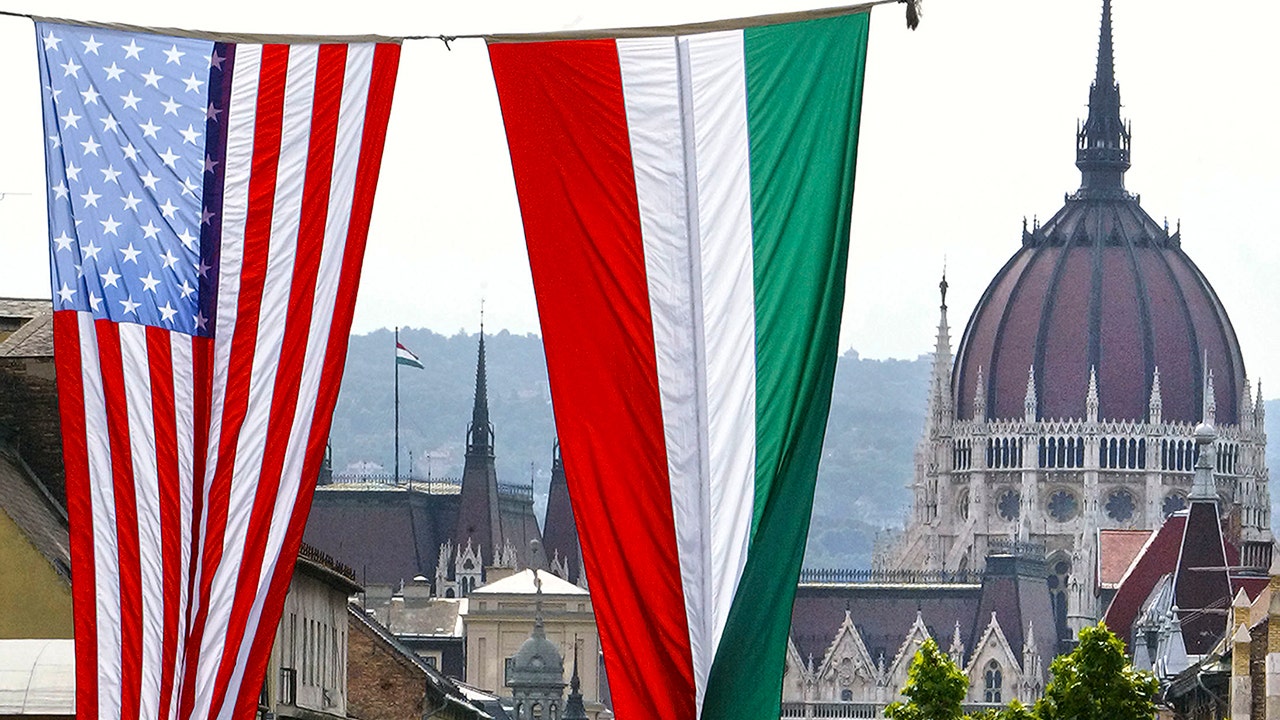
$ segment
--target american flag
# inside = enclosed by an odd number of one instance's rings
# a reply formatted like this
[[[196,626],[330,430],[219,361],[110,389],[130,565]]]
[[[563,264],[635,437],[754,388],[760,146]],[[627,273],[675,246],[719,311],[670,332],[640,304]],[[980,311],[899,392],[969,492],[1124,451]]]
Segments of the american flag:
[[[250,718],[255,708],[326,442],[341,375],[399,56],[395,42],[226,43],[210,39],[38,22],[36,26],[43,100],[56,356],[72,540],[78,718]]]

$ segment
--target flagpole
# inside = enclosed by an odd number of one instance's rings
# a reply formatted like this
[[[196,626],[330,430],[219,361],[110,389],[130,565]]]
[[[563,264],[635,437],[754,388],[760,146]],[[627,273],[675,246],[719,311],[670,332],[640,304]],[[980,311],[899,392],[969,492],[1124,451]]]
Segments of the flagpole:
[[[398,339],[398,326],[395,327],[395,339],[396,347],[393,349],[395,361],[394,400],[394,409],[395,423],[394,432],[395,439],[394,451],[395,455],[394,468],[394,478],[397,485],[399,484],[399,390],[399,369],[398,350],[399,346]]]

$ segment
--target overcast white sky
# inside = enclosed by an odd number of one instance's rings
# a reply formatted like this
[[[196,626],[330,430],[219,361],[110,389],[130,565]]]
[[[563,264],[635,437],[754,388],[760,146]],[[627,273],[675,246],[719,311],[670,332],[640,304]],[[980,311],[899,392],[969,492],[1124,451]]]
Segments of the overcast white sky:
[[[1019,244],[1022,216],[1048,218],[1080,180],[1073,164],[1075,121],[1083,116],[1096,53],[1100,0],[926,0],[923,24],[914,34],[904,28],[902,5],[881,6],[873,14],[842,345],[872,357],[913,357],[931,349],[937,314],[937,280],[946,256],[954,338],[989,279]],[[1280,4],[1270,1],[1115,0],[1116,67],[1127,117],[1133,121],[1133,168],[1126,179],[1152,217],[1182,222],[1184,247],[1210,278],[1232,316],[1251,376],[1269,380],[1269,398],[1280,388],[1280,335],[1274,322],[1280,301],[1280,239],[1273,217],[1280,191],[1280,44],[1274,43]],[[481,297],[486,299],[487,328],[536,333],[537,320],[504,135],[483,42],[461,40],[449,52],[437,40],[405,43],[355,322],[356,332],[394,325],[475,331]],[[250,32],[444,34],[664,24],[815,7],[815,0],[613,3],[586,0],[404,3],[392,1],[265,3],[260,0],[224,0],[215,4],[0,0],[0,10],[149,25]],[[0,18],[0,194],[0,296],[48,297],[39,98],[32,25],[26,19]]]

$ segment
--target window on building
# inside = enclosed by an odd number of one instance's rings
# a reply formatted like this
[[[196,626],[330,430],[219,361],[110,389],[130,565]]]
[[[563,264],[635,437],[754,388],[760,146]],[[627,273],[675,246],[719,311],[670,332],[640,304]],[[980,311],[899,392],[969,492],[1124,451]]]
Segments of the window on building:
[[[1006,520],[1016,520],[1020,514],[1020,493],[1018,490],[1008,489],[999,496],[997,502],[997,509],[1001,517]]]
[[[984,675],[984,703],[1002,703],[1002,672],[999,663],[992,659],[987,665]]]
[[[1136,507],[1136,499],[1132,493],[1124,489],[1119,489],[1112,492],[1106,500],[1105,507],[1108,517],[1117,522],[1126,522],[1133,517]]]
[[[1078,509],[1078,500],[1074,494],[1066,490],[1057,490],[1051,494],[1047,503],[1047,509],[1051,517],[1057,522],[1065,522],[1075,517]]]
[[[1186,498],[1179,493],[1171,493],[1165,497],[1162,503],[1162,511],[1164,516],[1167,517],[1185,508],[1186,506]]]
[[[851,689],[843,689],[841,692],[841,702],[853,702],[853,694]]]

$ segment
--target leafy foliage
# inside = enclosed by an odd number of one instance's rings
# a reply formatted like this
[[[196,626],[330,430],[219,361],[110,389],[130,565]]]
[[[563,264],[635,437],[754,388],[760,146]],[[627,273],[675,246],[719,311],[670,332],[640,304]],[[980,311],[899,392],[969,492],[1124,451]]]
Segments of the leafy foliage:
[[[965,720],[1037,720],[1032,709],[1024,705],[1015,698],[1006,706],[998,710],[994,709],[986,709],[967,716]]]
[[[933,639],[928,637],[921,645],[914,657],[908,672],[908,681],[901,693],[909,699],[905,702],[894,702],[885,708],[884,713],[889,720],[963,720],[962,704],[968,690],[968,679],[950,657],[941,651]]]
[[[1081,630],[1077,647],[1072,652],[1055,658],[1050,667],[1052,678],[1043,697],[1035,704],[1035,720],[1150,720],[1155,714],[1154,699],[1158,690],[1157,679],[1148,672],[1138,670],[1131,665],[1123,644],[1103,623]]]

